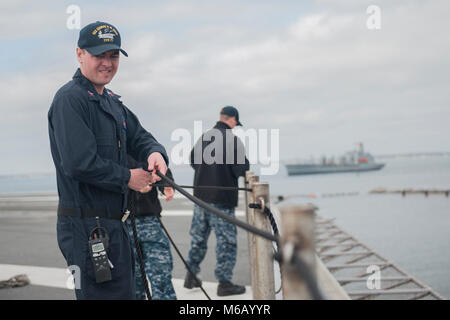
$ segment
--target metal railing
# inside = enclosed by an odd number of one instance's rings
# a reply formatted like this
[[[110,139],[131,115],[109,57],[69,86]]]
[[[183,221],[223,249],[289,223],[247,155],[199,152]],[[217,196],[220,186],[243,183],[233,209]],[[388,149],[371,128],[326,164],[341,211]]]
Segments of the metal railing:
[[[269,185],[270,184],[256,181],[260,180],[250,172],[246,173],[248,188],[236,188],[246,192],[246,203],[247,223],[232,217],[206,203],[187,192],[173,181],[158,171],[157,175],[162,179],[164,183],[172,187],[193,202],[212,213],[241,228],[248,231],[253,298],[258,300],[267,299],[275,299],[274,272],[273,264],[275,259],[280,263],[282,271],[283,295],[284,299],[324,299],[319,289],[315,275],[314,230],[314,208],[310,206],[304,207],[300,206],[286,207],[281,209],[283,235],[279,236],[277,232],[273,233],[275,220],[271,219]],[[280,250],[274,252],[273,241]]]
[[[277,244],[278,250],[274,250],[273,244],[269,240],[248,233],[249,258],[251,273],[251,281],[254,300],[275,299],[274,258],[280,263],[283,299],[324,299],[317,283],[316,268],[315,243],[314,239],[315,229],[314,217],[316,208],[311,205],[285,205],[280,208],[281,232]],[[246,192],[245,197],[246,219],[248,224],[266,232],[274,232],[278,237],[278,228],[270,209],[270,197],[269,184],[265,182],[259,182],[259,177],[248,170],[245,178],[247,188],[251,190]]]

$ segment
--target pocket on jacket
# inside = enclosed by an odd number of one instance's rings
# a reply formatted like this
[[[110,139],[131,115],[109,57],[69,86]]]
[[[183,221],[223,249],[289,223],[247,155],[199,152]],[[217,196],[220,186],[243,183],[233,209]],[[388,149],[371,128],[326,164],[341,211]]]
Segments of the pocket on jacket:
[[[100,157],[106,159],[113,159],[114,157],[114,146],[111,137],[98,137],[96,138],[97,146],[97,152]]]

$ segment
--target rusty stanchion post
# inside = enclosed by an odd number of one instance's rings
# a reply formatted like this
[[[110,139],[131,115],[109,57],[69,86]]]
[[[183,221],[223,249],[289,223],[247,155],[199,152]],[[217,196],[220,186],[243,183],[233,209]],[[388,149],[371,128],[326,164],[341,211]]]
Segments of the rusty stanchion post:
[[[312,298],[306,282],[299,273],[291,258],[295,255],[303,261],[311,272],[312,277],[316,277],[315,252],[315,223],[314,219],[316,206],[309,204],[307,205],[286,205],[280,208],[281,222],[283,232],[280,240],[283,257],[282,270],[283,298],[289,300],[308,300]]]
[[[252,269],[253,281],[252,283],[253,295],[254,300],[275,300],[275,289],[273,255],[274,251],[272,242],[261,237],[253,236],[251,244],[253,265]],[[264,182],[253,182],[251,186],[253,189],[253,203],[261,204],[262,205],[261,209],[254,209],[251,224],[257,228],[268,232],[272,232],[270,221],[263,211],[265,206],[270,208],[270,203],[269,184]]]

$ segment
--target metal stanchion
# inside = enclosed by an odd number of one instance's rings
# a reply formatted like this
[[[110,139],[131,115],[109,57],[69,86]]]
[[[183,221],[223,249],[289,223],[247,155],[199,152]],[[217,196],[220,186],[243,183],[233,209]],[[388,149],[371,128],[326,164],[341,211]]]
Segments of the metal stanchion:
[[[260,237],[253,237],[252,248],[253,269],[252,274],[254,275],[253,298],[257,300],[275,300],[275,295],[274,267],[273,265],[273,246],[272,242]],[[253,212],[251,224],[256,228],[272,233],[272,228],[270,222],[266,214],[264,214],[264,207],[270,207],[269,184],[264,182],[252,182],[253,196],[253,203],[261,204],[261,209],[254,209]]]
[[[315,228],[314,218],[316,207],[312,205],[286,205],[280,208],[282,228],[283,232],[281,236],[280,243],[283,257],[282,270],[283,295],[284,299],[294,300],[321,299],[320,291],[318,291],[315,272]]]

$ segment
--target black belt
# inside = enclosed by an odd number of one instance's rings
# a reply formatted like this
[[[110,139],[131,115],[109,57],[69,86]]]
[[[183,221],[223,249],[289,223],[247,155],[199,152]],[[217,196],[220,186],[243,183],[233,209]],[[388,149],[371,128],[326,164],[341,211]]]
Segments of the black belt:
[[[80,208],[82,209],[76,208],[72,208],[58,207],[57,213],[60,215],[68,216],[79,217],[79,213],[81,210],[81,216],[82,218],[93,217],[98,217],[114,219],[118,219],[118,220],[122,219],[123,215],[123,213],[111,213],[109,216],[106,210],[102,209]]]

